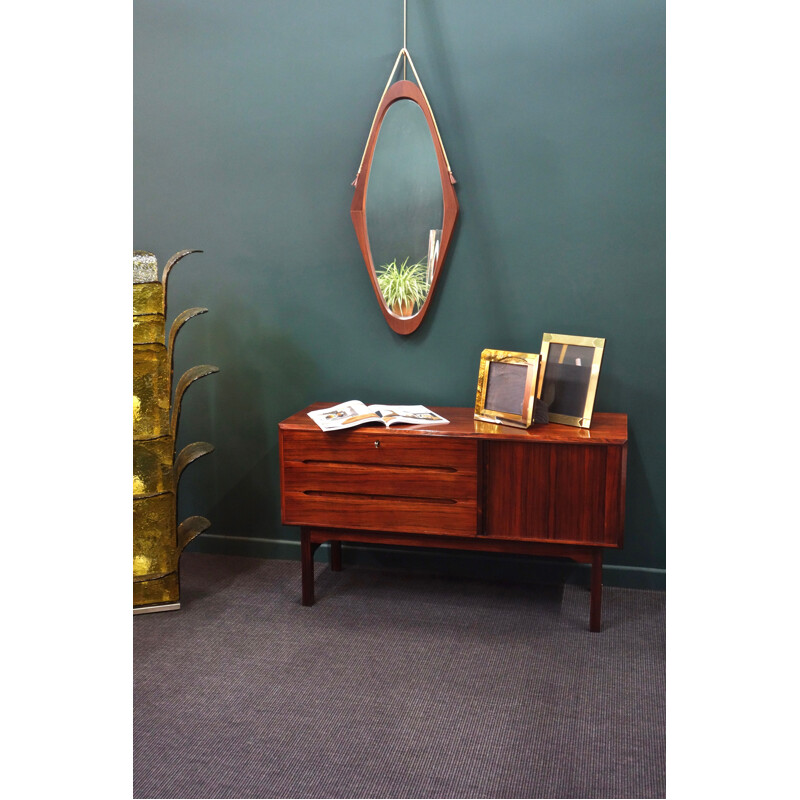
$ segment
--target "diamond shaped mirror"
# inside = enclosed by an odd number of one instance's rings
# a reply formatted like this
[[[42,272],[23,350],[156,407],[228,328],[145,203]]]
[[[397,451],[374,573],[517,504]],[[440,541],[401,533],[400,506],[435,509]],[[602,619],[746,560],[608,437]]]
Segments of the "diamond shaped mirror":
[[[373,288],[386,321],[397,334],[408,334],[417,329],[429,308],[435,288],[440,278],[458,214],[458,204],[454,188],[455,181],[430,106],[405,46],[399,54],[376,113],[356,180],[351,216]],[[418,83],[404,79],[391,83],[401,58],[408,59]]]

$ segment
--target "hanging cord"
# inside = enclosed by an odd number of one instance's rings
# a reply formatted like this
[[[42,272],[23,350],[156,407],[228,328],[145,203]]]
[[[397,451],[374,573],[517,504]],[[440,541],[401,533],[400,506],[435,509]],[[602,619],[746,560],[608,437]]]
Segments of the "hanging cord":
[[[418,86],[427,104],[442,151],[449,175],[451,184],[455,184],[456,180],[451,169],[433,111],[422,84],[406,46],[407,17],[406,8],[406,0],[403,1],[403,46],[398,55],[378,104],[369,132],[356,177],[351,185],[356,186],[362,169],[369,141],[377,119],[378,112],[395,74],[401,57],[403,58],[403,80],[406,80],[406,65],[410,64]]]
[[[356,186],[361,172],[366,154],[369,141],[373,131],[380,107],[389,88],[400,61],[401,57],[406,59],[411,68],[417,83],[430,112],[436,134],[442,150],[449,175],[451,184],[455,184],[456,180],[449,163],[444,146],[433,111],[411,57],[407,49],[403,46],[398,55],[378,104],[370,129],[367,140],[357,174],[355,179],[351,185]]]
[[[406,34],[407,28],[407,11],[406,0],[404,0],[403,5],[403,49],[407,50]],[[406,67],[407,61],[404,57],[403,70],[403,79],[406,80]]]

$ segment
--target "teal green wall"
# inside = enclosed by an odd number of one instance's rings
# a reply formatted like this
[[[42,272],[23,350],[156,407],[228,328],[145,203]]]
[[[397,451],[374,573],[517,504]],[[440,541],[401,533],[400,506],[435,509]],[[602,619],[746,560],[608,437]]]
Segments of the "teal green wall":
[[[161,265],[180,248],[203,249],[177,265],[170,279],[169,314],[200,305],[211,311],[187,324],[177,342],[176,370],[208,362],[221,371],[196,383],[185,396],[179,441],[210,440],[217,451],[188,468],[181,484],[180,513],[207,515],[213,526],[192,548],[294,557],[299,533],[280,524],[277,424],[313,400],[473,405],[480,351],[485,347],[538,353],[543,331],[606,337],[607,343],[594,410],[628,412],[630,431],[626,547],[607,557],[606,583],[663,586],[665,563],[665,10],[663,0],[408,0],[408,46],[437,119],[457,183],[461,219],[430,313],[416,333],[402,338],[387,327],[370,284],[349,216],[352,186],[375,109],[402,40],[402,0],[134,0],[133,246],[156,253]]]

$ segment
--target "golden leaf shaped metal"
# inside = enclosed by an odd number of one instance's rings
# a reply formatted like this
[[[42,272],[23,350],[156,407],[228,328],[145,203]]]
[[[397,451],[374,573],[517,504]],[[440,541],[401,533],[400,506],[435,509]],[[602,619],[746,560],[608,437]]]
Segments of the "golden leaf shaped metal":
[[[175,457],[176,437],[182,399],[189,385],[200,378],[218,371],[217,366],[201,365],[187,370],[179,380],[171,405],[175,340],[183,325],[194,316],[208,312],[205,308],[192,308],[180,313],[171,326],[167,343],[165,339],[167,280],[172,267],[188,254],[203,251],[186,250],[176,253],[168,262],[159,282],[156,256],[144,251],[134,251],[133,276],[133,596],[134,614],[179,608],[179,559],[185,545],[209,527],[211,523],[203,517],[193,515],[177,526],[177,485],[185,466],[214,449],[208,442],[197,442],[187,446]]]
[[[170,328],[167,350],[167,356],[169,367],[169,376],[170,394],[172,393],[173,385],[174,363],[174,351],[175,341],[178,334],[188,320],[194,317],[208,312],[207,308],[195,307],[184,311],[175,318]]]
[[[201,378],[219,371],[216,366],[208,365],[198,365],[187,370],[181,377],[178,382],[175,392],[175,397],[172,411],[171,426],[171,433],[174,439],[177,436],[178,423],[183,395],[192,383]]]
[[[163,287],[163,301],[162,312],[166,317],[167,297],[167,284],[169,275],[173,267],[182,259],[188,255],[194,253],[201,253],[204,251],[198,250],[184,250],[176,253],[169,259],[164,269],[161,280]]]
[[[183,521],[178,527],[177,535],[178,543],[178,550],[182,551],[184,547],[198,535],[210,527],[211,523],[205,518],[201,516],[192,516]]]
[[[174,462],[173,472],[175,485],[179,483],[181,475],[187,465],[201,457],[213,451],[214,446],[206,442],[195,442],[184,447],[177,456]]]

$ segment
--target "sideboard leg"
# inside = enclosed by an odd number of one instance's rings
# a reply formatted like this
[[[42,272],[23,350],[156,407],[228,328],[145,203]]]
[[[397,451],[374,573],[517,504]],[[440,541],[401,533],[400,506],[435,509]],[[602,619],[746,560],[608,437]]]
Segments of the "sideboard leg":
[[[341,541],[336,540],[329,543],[330,548],[329,557],[331,571],[341,571],[342,568]]]
[[[311,606],[314,602],[314,574],[313,551],[310,532],[309,528],[301,528],[301,569],[302,597],[301,604],[304,606]]]
[[[599,632],[601,628],[602,584],[602,564],[603,554],[601,548],[597,548],[592,555],[591,582],[590,607],[590,631],[595,632]]]

